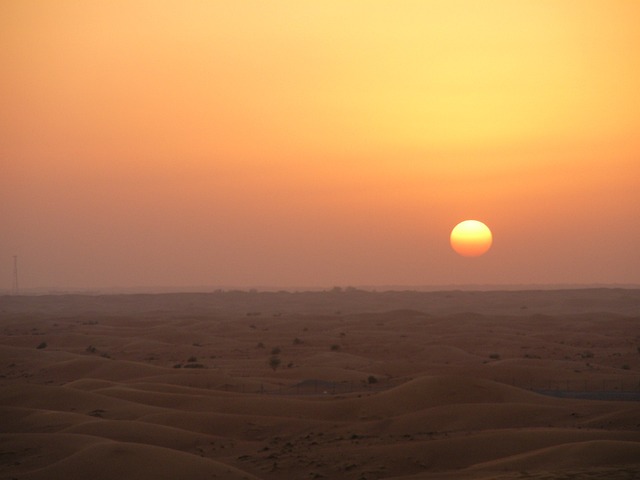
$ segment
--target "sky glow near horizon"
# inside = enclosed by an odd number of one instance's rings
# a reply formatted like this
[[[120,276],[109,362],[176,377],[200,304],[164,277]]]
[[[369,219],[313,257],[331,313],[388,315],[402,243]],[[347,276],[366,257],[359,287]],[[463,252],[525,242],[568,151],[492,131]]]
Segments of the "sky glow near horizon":
[[[14,254],[19,256],[21,287],[188,286],[192,285],[281,286],[613,283],[640,283],[640,88],[640,3],[631,0],[447,1],[171,1],[55,2],[22,0],[0,3],[0,163],[0,274],[0,288],[10,288]],[[448,246],[450,229],[463,219],[480,219],[493,231],[494,244],[486,256],[462,259]]]

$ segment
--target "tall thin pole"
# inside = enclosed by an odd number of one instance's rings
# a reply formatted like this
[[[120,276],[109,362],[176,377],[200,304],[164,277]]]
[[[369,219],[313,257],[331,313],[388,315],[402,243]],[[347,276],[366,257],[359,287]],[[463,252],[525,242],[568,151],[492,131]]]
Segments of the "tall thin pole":
[[[13,266],[13,272],[12,291],[12,295],[18,295],[19,293],[18,272],[18,259],[17,255],[14,255],[13,258],[14,259]]]

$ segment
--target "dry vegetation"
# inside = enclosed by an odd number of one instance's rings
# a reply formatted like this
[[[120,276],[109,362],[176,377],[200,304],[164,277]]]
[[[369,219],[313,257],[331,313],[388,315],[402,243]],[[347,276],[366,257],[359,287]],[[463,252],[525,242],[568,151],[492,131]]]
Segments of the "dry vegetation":
[[[212,479],[536,479],[636,479],[640,471],[640,291],[615,289],[521,292],[367,292],[337,289],[328,292],[302,293],[219,292],[208,294],[0,297],[0,478],[13,479]],[[565,396],[587,392],[589,399],[561,398],[538,393],[543,390]]]

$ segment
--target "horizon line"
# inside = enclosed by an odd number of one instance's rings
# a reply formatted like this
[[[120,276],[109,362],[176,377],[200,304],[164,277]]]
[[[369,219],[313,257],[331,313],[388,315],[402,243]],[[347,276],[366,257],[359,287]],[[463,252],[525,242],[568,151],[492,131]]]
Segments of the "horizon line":
[[[138,294],[204,293],[220,293],[238,291],[255,293],[260,292],[276,293],[281,292],[308,292],[355,291],[380,292],[389,291],[409,291],[424,292],[447,291],[521,291],[544,290],[573,290],[596,289],[640,289],[640,284],[632,283],[518,283],[516,284],[438,284],[416,285],[392,284],[368,285],[297,286],[249,285],[242,286],[236,285],[153,286],[136,286],[126,287],[122,286],[102,287],[37,287],[21,288],[18,295],[12,294],[11,289],[0,289],[0,295],[7,296],[64,295],[66,294],[95,295]]]

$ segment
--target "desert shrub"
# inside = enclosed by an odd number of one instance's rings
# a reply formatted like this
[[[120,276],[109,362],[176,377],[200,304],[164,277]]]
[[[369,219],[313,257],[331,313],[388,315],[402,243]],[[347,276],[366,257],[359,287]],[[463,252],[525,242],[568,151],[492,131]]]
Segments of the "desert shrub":
[[[174,367],[172,368],[179,369],[177,368],[182,368],[182,364],[176,364],[172,366]]]
[[[271,350],[271,355],[279,355],[281,352],[281,348],[277,346]]]
[[[96,353],[97,349],[94,346],[90,345],[86,348],[86,352],[91,353]]]
[[[281,359],[276,355],[273,355],[269,358],[268,363],[269,365],[275,372],[281,363]]]
[[[296,337],[295,339],[294,337],[293,343],[294,345],[298,345],[303,344],[303,342],[300,338]]]
[[[622,369],[627,370],[631,369],[629,368],[631,367],[627,364],[624,364],[622,367]]]
[[[333,351],[339,351],[341,349],[340,345],[336,344],[332,344],[334,345],[331,345],[330,350]]]
[[[197,357],[193,356],[192,356],[188,358],[187,362],[192,363],[197,362]]]
[[[256,346],[256,348],[260,349],[264,349],[265,347],[265,346],[263,342],[259,342]]]
[[[190,368],[201,369],[206,367],[202,364],[198,363],[189,363],[184,365],[184,368]]]
[[[371,375],[370,375],[367,380],[368,384],[374,384],[378,383],[378,379],[375,376]]]
[[[496,353],[493,353],[489,355],[489,358],[495,360],[499,360],[501,358],[500,354]]]
[[[42,349],[47,348],[48,344],[44,341],[40,343],[36,348],[38,349]]]

